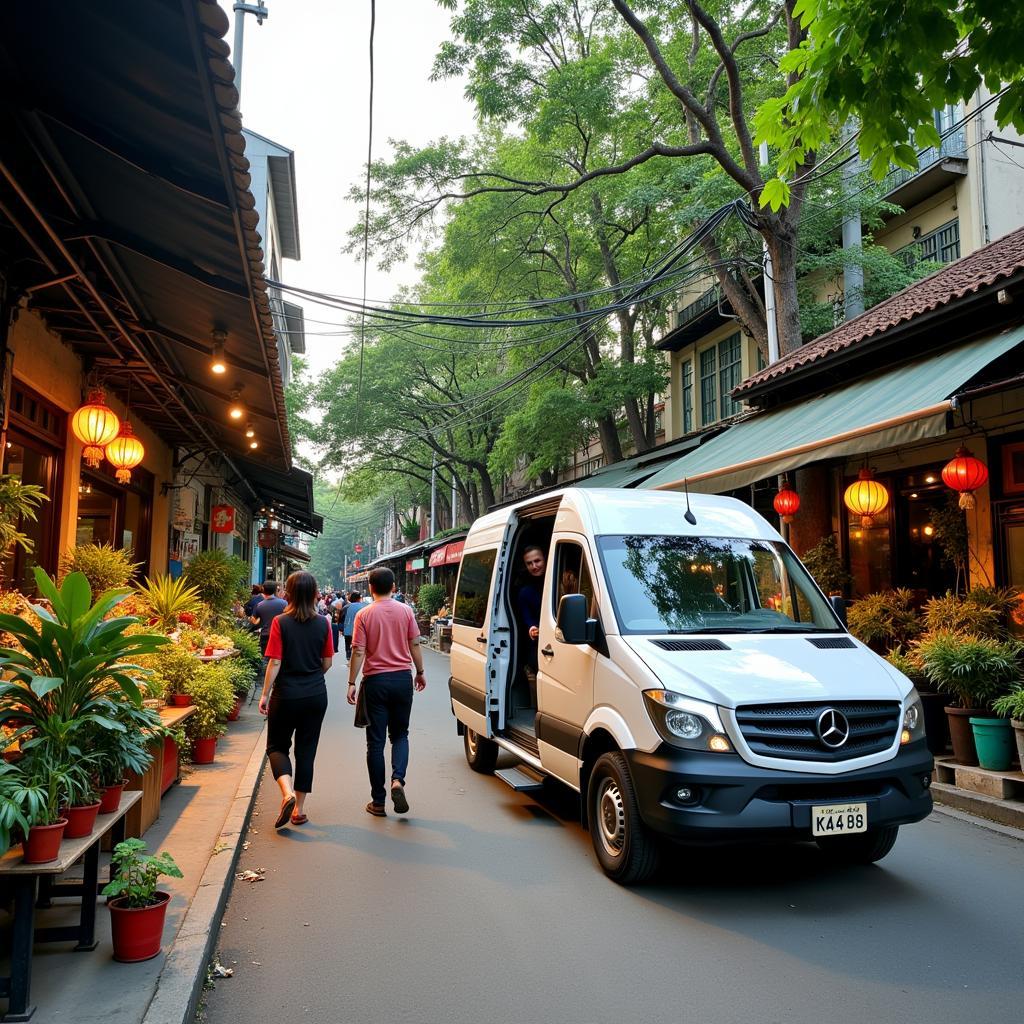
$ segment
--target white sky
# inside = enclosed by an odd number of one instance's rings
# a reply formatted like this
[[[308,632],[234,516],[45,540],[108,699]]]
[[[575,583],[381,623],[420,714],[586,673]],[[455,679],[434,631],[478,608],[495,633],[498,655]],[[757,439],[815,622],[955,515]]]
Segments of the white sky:
[[[341,252],[349,228],[361,218],[362,208],[344,199],[350,187],[365,175],[368,103],[368,45],[370,0],[264,0],[270,16],[259,26],[252,15],[246,16],[241,107],[245,126],[295,151],[302,260],[284,262],[285,282],[329,293],[358,296],[362,293],[362,264]],[[374,159],[389,153],[389,137],[421,145],[442,135],[457,136],[474,131],[474,113],[459,82],[430,83],[429,74],[439,43],[447,37],[450,15],[431,0],[377,0],[375,47]],[[314,373],[320,373],[335,359],[346,337],[319,337],[311,332],[332,328],[307,322],[307,358]],[[371,260],[368,284],[369,298],[390,298],[400,285],[416,280],[412,264],[382,273]],[[327,311],[293,296],[292,300],[305,306],[307,318],[343,320],[341,312]],[[233,45],[234,19],[232,0],[218,0],[233,23],[226,40]]]

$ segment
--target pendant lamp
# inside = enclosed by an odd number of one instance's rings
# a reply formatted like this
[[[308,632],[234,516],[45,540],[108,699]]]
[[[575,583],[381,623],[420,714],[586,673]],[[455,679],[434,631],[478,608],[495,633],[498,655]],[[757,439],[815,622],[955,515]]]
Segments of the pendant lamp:
[[[106,453],[107,457],[116,470],[116,480],[122,484],[128,484],[131,479],[131,470],[141,463],[145,454],[145,449],[141,441],[134,435],[130,422],[126,419],[121,425],[118,435],[106,446]]]
[[[119,418],[106,403],[103,388],[96,387],[90,390],[87,402],[74,413],[71,422],[72,430],[76,438],[85,445],[83,456],[87,464],[93,468],[97,468],[104,457],[104,447],[117,436],[120,426]]]
[[[957,449],[954,457],[942,470],[942,479],[945,484],[960,495],[958,504],[961,510],[970,510],[975,508],[976,500],[973,492],[984,485],[989,477],[986,465],[978,459],[966,447],[962,446]]]
[[[863,468],[860,472],[858,480],[849,486],[844,493],[844,503],[849,511],[861,517],[861,525],[865,530],[873,526],[873,518],[882,512],[888,505],[889,496],[885,487],[875,479],[872,471],[868,468]]]
[[[781,516],[783,522],[790,523],[800,508],[800,498],[797,492],[791,488],[788,478],[784,477],[780,488],[773,500],[773,506],[777,514]]]

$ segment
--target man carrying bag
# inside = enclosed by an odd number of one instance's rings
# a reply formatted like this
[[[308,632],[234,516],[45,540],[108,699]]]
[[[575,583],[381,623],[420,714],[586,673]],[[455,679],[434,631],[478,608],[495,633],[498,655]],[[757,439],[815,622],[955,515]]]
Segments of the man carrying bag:
[[[375,816],[386,816],[386,779],[384,749],[386,739],[390,738],[392,757],[391,794],[396,813],[406,813],[409,807],[404,787],[409,758],[408,730],[414,691],[421,692],[426,685],[415,615],[408,606],[393,600],[394,576],[390,570],[382,568],[370,572],[369,583],[373,604],[360,608],[355,618],[349,674],[348,703],[357,704],[356,680],[363,668],[362,685],[359,700],[364,701],[367,724],[367,764],[371,787],[371,802],[366,805],[367,812]],[[413,662],[416,668],[415,677],[410,669]]]

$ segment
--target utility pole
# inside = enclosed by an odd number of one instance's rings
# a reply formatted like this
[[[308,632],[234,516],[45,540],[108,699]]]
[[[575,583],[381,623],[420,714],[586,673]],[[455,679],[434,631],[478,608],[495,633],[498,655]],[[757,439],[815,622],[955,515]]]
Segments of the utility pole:
[[[457,524],[457,494],[456,479],[453,466],[452,468],[451,497],[451,526],[454,530]]]
[[[768,361],[769,365],[777,361],[780,357],[776,311],[776,299],[774,289],[774,280],[772,258],[766,241],[763,241],[763,265],[766,320],[768,340]],[[767,166],[769,162],[769,154],[767,142],[761,142],[759,150],[759,158],[762,166]]]
[[[433,537],[436,532],[436,509],[437,493],[436,468],[437,458],[435,453],[432,458],[431,481],[430,527],[429,537]],[[433,585],[436,579],[436,568],[431,565],[430,572],[430,581]]]
[[[239,110],[241,107],[242,68],[244,40],[244,20],[247,13],[255,16],[259,25],[270,15],[262,0],[258,0],[257,4],[251,4],[236,2],[232,8],[235,14],[234,43],[231,58],[235,73],[235,87],[239,95]]]
[[[852,262],[846,258],[843,271],[844,285],[844,319],[849,321],[864,311],[864,281],[863,266],[861,262]],[[842,245],[844,250],[861,249],[862,243],[862,227],[860,210],[846,210],[842,222]],[[843,192],[848,198],[854,194],[855,177],[858,171],[858,161],[852,159],[842,165]],[[853,125],[847,121],[842,133],[844,141],[852,137]],[[857,153],[854,148],[851,155]]]

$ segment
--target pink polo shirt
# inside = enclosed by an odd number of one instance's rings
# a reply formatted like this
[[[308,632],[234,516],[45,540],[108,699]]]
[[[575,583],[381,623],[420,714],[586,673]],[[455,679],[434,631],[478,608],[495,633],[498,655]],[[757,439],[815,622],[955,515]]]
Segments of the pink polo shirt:
[[[364,677],[386,672],[409,671],[412,662],[408,641],[418,639],[420,634],[412,609],[407,605],[392,599],[384,599],[373,603],[359,610],[354,623],[352,646],[365,650],[365,659],[362,669]]]

